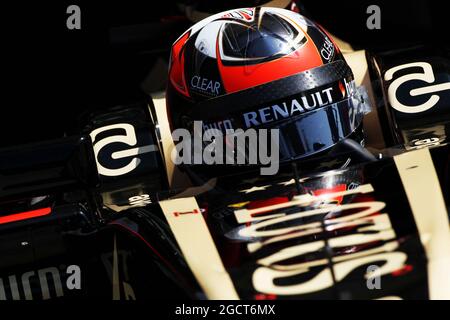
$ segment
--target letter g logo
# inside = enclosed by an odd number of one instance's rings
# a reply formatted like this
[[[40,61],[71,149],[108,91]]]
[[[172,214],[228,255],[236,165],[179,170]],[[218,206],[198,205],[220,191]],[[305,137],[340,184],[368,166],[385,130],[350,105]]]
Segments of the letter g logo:
[[[403,113],[419,113],[430,109],[436,105],[441,98],[435,94],[431,95],[427,101],[418,105],[405,105],[398,100],[396,96],[397,91],[401,85],[409,81],[416,80],[420,80],[431,84],[435,82],[435,78],[431,64],[424,62],[415,62],[397,66],[386,71],[384,78],[387,81],[392,80],[395,73],[403,69],[418,67],[422,68],[423,73],[413,73],[401,76],[393,81],[388,88],[388,99],[392,107],[396,110]],[[446,90],[450,90],[450,82],[443,83],[426,86],[419,88],[413,89],[408,93],[413,97],[438,92]]]
[[[134,170],[138,166],[141,161],[137,156],[137,155],[150,152],[157,151],[157,147],[154,145],[150,145],[137,147],[137,139],[135,129],[131,124],[125,123],[119,123],[106,126],[93,130],[90,134],[92,141],[94,142],[93,147],[96,159],[97,168],[100,175],[107,176],[117,176],[124,175]],[[106,167],[99,162],[98,157],[99,154],[104,147],[113,143],[121,143],[130,146],[131,148],[115,151],[111,153],[111,159],[114,160],[125,158],[132,157],[128,164],[119,168],[112,169]],[[96,136],[101,133],[107,131],[113,130],[115,129],[122,129],[126,133],[123,135],[116,134],[96,141]]]

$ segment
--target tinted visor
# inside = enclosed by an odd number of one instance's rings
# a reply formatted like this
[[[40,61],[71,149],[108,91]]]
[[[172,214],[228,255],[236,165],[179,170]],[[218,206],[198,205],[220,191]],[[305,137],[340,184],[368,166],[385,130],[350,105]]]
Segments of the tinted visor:
[[[348,98],[296,116],[272,123],[255,127],[245,130],[238,129],[233,132],[229,131],[225,134],[221,131],[216,129],[204,129],[196,132],[208,138],[203,147],[216,143],[221,143],[225,142],[225,146],[233,146],[233,154],[224,154],[224,159],[222,163],[247,165],[255,163],[250,160],[255,153],[260,153],[262,147],[265,154],[269,154],[278,150],[280,162],[302,159],[324,151],[334,146],[340,141],[347,138],[361,126],[364,115],[371,111],[366,91],[363,87],[358,87]],[[249,160],[244,163],[236,160],[237,158]],[[275,130],[277,134],[274,140],[272,134]],[[266,132],[263,138],[261,134],[262,130]]]
[[[364,115],[371,111],[366,94],[364,89],[358,87],[358,91],[353,95],[346,99],[282,122],[271,128],[279,129],[279,143],[280,161],[284,161],[306,157],[326,150],[333,146],[353,133],[362,123]]]

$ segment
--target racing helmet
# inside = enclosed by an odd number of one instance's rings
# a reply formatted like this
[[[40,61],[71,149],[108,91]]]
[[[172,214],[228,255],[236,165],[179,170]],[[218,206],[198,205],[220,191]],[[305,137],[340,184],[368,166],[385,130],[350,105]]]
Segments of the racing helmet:
[[[222,131],[255,128],[278,129],[280,162],[303,159],[328,151],[340,141],[353,135],[361,130],[363,117],[370,109],[365,91],[356,87],[352,72],[334,41],[321,26],[295,12],[279,8],[256,7],[225,11],[209,17],[197,23],[180,36],[172,46],[169,68],[169,79],[166,94],[166,104],[171,129],[184,128],[193,132],[194,121],[201,121],[204,132],[211,129]]]

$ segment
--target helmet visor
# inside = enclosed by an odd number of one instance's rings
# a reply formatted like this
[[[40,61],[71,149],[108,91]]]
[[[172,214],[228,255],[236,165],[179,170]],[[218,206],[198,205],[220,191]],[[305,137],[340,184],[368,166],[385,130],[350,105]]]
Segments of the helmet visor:
[[[353,133],[362,123],[364,115],[370,112],[370,106],[368,102],[367,95],[363,87],[360,87],[355,94],[344,100],[334,103],[299,116],[295,118],[284,121],[276,126],[279,131],[279,145],[280,161],[297,159],[309,156],[326,150],[333,146]]]
[[[214,154],[216,160],[214,164],[245,165],[264,165],[264,163],[258,163],[258,156],[254,155],[278,153],[280,162],[302,159],[327,150],[352,134],[361,126],[364,115],[371,111],[366,91],[363,87],[359,87],[347,98],[338,102],[329,104],[317,109],[289,118],[268,124],[262,125],[244,130],[240,129],[223,132],[217,129],[206,129],[200,122],[199,129],[191,131],[193,140],[202,141],[196,145],[201,148],[195,148],[195,143],[190,145],[190,154],[194,159],[197,154],[204,154],[205,150],[221,151],[221,155]],[[192,164],[201,164],[194,161]]]

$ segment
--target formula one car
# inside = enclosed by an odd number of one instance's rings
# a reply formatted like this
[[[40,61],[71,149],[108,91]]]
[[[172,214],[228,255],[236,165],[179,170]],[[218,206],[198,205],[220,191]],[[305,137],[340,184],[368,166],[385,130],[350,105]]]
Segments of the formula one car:
[[[167,16],[157,23],[162,33],[177,30],[178,36],[157,50],[148,49],[149,24],[110,28],[114,62],[125,60],[117,74],[133,81],[119,81],[109,106],[76,110],[73,123],[53,138],[21,144],[3,143],[0,154],[0,300],[29,300],[97,298],[120,300],[151,299],[450,299],[450,225],[449,221],[450,189],[448,130],[450,126],[450,47],[404,37],[400,47],[373,37],[374,46],[354,39],[355,46],[337,37],[327,18],[317,14],[317,7],[305,2],[276,1],[240,9],[221,7],[203,11],[203,2],[177,2],[178,13]],[[199,119],[201,135],[210,128],[218,135],[208,141],[215,146],[228,139],[229,129],[278,129],[277,174],[266,175],[261,172],[267,163],[250,164],[252,145],[248,142],[230,158],[212,163],[177,163],[172,155],[179,150],[173,135],[175,129],[185,130],[195,139],[195,124]],[[243,163],[232,163],[241,151],[245,154]],[[184,149],[189,161],[197,150]],[[144,62],[149,51],[153,61]]]

